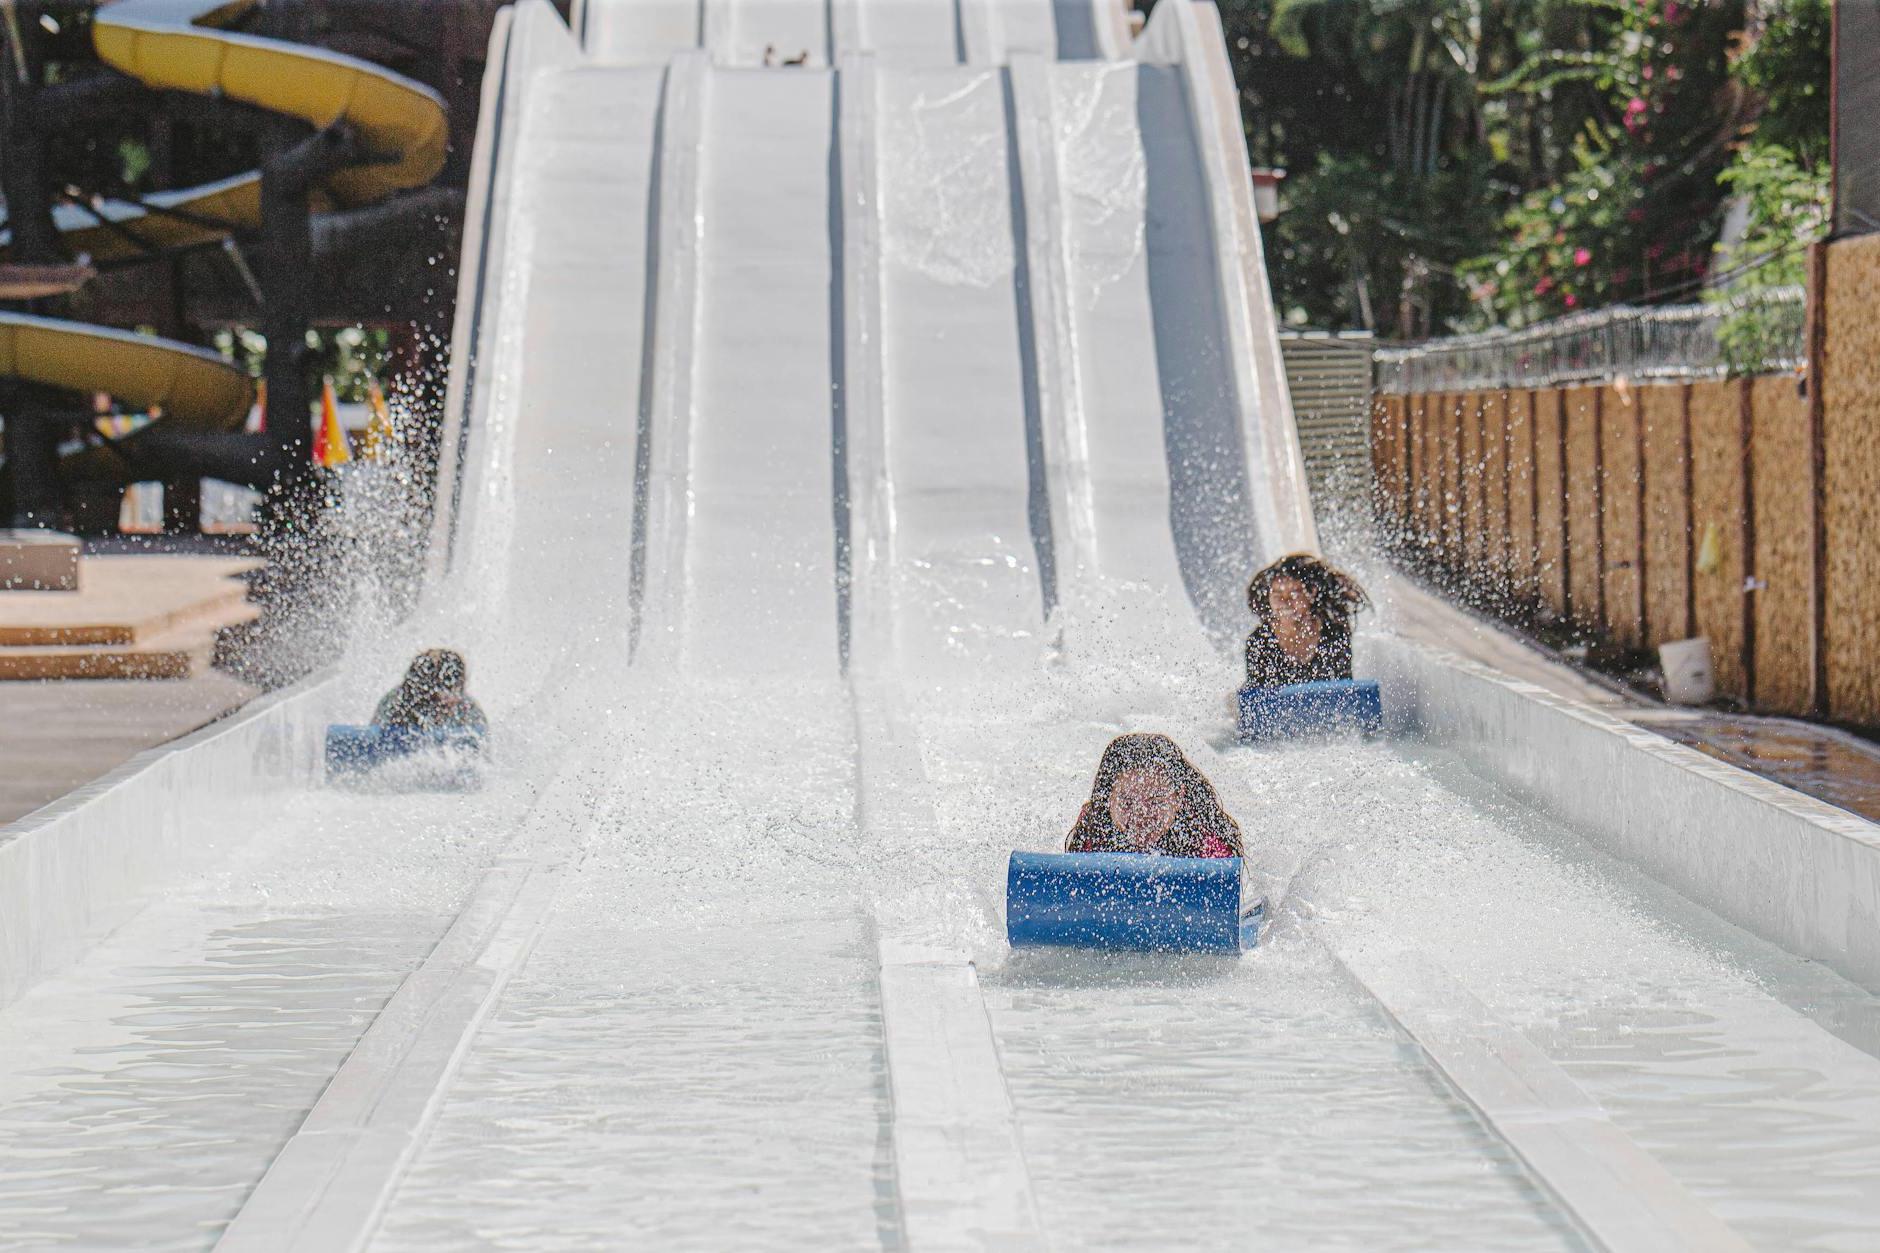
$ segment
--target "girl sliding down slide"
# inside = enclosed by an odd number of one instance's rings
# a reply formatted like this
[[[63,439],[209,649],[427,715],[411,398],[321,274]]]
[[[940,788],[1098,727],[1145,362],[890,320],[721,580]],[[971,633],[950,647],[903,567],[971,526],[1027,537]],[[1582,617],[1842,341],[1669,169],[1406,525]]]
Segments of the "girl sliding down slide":
[[[1188,857],[1220,858],[1243,856],[1241,830],[1223,808],[1211,784],[1168,737],[1156,734],[1129,734],[1114,739],[1103,753],[1089,800],[1084,805],[1066,843],[1066,852],[1146,853]]]
[[[467,668],[461,654],[447,649],[430,649],[416,656],[399,686],[381,700],[372,719],[375,726],[414,731],[461,731],[481,737],[487,733],[487,719],[478,704],[466,691]]]
[[[1352,678],[1351,615],[1369,605],[1368,597],[1356,580],[1317,556],[1298,552],[1276,561],[1254,575],[1248,587],[1248,605],[1258,622],[1245,644],[1246,687],[1259,688]]]

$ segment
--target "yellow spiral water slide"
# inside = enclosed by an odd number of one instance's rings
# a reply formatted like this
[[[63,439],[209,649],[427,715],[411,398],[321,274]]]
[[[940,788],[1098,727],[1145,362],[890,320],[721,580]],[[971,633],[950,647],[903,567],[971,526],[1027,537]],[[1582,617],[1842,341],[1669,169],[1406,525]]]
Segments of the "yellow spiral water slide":
[[[368,62],[314,48],[221,29],[255,7],[259,0],[117,0],[95,14],[93,44],[102,61],[156,89],[188,92],[249,104],[321,127],[348,125],[376,159],[332,174],[315,198],[314,210],[364,205],[430,182],[446,160],[447,122],[443,101],[431,88]],[[79,392],[107,391],[134,407],[161,405],[166,420],[215,430],[240,425],[252,404],[252,386],[240,367],[190,344],[93,325],[0,312],[0,375]],[[234,232],[260,226],[261,173],[253,171],[200,186],[151,196],[145,205],[119,201],[59,207],[54,219],[70,251],[107,262],[158,250],[216,242]]]

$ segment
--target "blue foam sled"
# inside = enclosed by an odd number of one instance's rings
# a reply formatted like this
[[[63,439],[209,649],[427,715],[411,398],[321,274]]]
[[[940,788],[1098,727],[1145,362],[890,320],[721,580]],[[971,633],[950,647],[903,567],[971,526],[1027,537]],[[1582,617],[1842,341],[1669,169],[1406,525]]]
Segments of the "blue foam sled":
[[[1037,853],[1014,851],[1009,860],[1007,890],[1007,939],[1013,947],[1071,947],[1143,952],[1155,951],[1237,953],[1255,947],[1265,910],[1264,898],[1243,903],[1241,858],[1192,858],[1120,853]]]
[[[326,730],[325,756],[328,774],[358,773],[423,750],[441,748],[475,751],[482,747],[482,737],[475,732],[458,729],[423,730],[375,725],[331,725]]]
[[[1380,732],[1382,725],[1381,694],[1376,680],[1331,680],[1265,688],[1243,687],[1239,692],[1238,734],[1244,740],[1262,740],[1332,734],[1351,731]]]

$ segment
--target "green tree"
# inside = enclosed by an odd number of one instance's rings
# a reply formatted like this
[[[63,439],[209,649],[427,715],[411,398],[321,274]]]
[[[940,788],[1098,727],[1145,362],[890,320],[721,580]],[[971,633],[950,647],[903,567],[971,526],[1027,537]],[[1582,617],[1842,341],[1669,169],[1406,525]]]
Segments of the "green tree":
[[[1832,20],[1827,0],[1763,0],[1753,17],[1733,74],[1749,94],[1755,118],[1719,182],[1741,209],[1741,231],[1717,242],[1714,265],[1718,280],[1710,297],[1730,310],[1719,327],[1720,348],[1734,373],[1753,373],[1800,356],[1806,315],[1793,290],[1807,283],[1807,247],[1828,232],[1831,197],[1828,161]]]
[[[1729,156],[1731,140],[1751,114],[1747,93],[1730,78],[1729,52],[1739,38],[1745,17],[1741,3],[1719,2],[1694,6],[1682,0],[1574,0],[1583,37],[1574,45],[1532,49],[1514,72],[1483,89],[1501,99],[1542,99],[1569,83],[1581,88],[1584,111],[1567,142],[1565,167],[1521,188],[1494,245],[1464,266],[1481,321],[1508,324],[1624,301],[1648,302],[1690,298],[1704,283],[1721,220],[1724,192],[1717,179]]]
[[[1367,325],[1387,336],[1412,336],[1543,317],[1618,301],[1688,300],[1704,288],[1730,187],[1718,179],[1751,128],[1793,130],[1792,151],[1826,143],[1825,0],[1760,0],[1752,13],[1739,0],[1225,0],[1222,9],[1241,89],[1249,146],[1258,162],[1287,167],[1286,210],[1268,237],[1277,294],[1287,319],[1333,326]]]

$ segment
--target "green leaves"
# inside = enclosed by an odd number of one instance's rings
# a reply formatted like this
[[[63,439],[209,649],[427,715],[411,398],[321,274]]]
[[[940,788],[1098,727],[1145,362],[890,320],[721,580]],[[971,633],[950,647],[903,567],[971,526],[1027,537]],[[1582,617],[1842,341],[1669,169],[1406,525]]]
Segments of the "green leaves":
[[[1736,264],[1712,253],[1735,182],[1718,181],[1747,134],[1778,143],[1805,172],[1825,163],[1828,0],[1757,0],[1754,28],[1741,0],[1226,0],[1222,9],[1242,88],[1249,142],[1259,161],[1289,168],[1285,209],[1268,243],[1282,308],[1293,317],[1328,326],[1370,325],[1384,336],[1410,337],[1530,320],[1619,301],[1694,300],[1712,267]],[[1809,192],[1793,185],[1777,195],[1799,204]]]
[[[1825,168],[1806,169],[1796,155],[1778,143],[1762,141],[1745,146],[1719,180],[1744,207],[1744,224],[1740,236],[1718,243],[1715,268],[1722,280],[1710,297],[1732,309],[1719,326],[1719,343],[1733,373],[1754,373],[1795,352],[1800,336],[1800,306],[1792,301],[1762,299],[1763,295],[1806,284],[1807,246],[1827,234],[1830,203],[1829,177]]]

